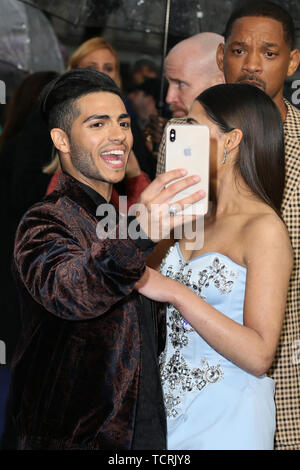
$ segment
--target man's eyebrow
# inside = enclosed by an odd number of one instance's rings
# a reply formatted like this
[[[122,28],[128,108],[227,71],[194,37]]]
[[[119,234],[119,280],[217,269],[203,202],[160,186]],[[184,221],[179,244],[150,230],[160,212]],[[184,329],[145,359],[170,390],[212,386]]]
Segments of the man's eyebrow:
[[[111,119],[111,116],[107,115],[92,115],[83,121],[83,123],[91,122],[89,121],[96,120],[107,120]],[[130,115],[127,113],[122,113],[118,118],[118,120],[126,119],[130,118]]]
[[[128,113],[124,113],[120,115],[118,119],[121,120],[122,119],[126,119],[130,118],[130,115]]]
[[[174,82],[180,83],[184,83],[188,85],[189,84],[185,81],[178,78],[169,77],[168,80]]]
[[[234,41],[230,43],[230,46],[236,45],[237,46],[246,46],[247,44],[245,42],[241,41]]]
[[[279,44],[265,41],[264,40],[263,45],[264,45],[268,47],[279,47]]]
[[[89,121],[98,119],[103,120],[103,119],[105,120],[110,119],[110,116],[108,115],[92,115],[90,116],[82,122],[84,123],[89,122]]]
[[[239,47],[247,46],[247,43],[242,41],[234,41],[230,43],[230,46],[241,46]],[[279,44],[271,42],[264,41],[263,44],[264,46],[271,47],[279,47]]]

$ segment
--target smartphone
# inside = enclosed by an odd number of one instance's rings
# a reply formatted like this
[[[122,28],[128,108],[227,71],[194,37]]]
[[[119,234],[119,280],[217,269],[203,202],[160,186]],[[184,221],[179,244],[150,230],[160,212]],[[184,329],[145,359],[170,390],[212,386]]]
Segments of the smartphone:
[[[210,145],[209,130],[208,126],[199,124],[169,124],[166,128],[166,163],[165,167],[166,171],[180,168],[184,168],[188,171],[186,176],[199,175],[201,179],[200,182],[186,189],[175,196],[170,203],[174,203],[179,200],[201,189],[205,191],[206,195],[205,198],[187,207],[183,211],[184,214],[190,214],[205,215],[208,211],[208,207],[209,197],[208,193],[209,189],[209,155]]]

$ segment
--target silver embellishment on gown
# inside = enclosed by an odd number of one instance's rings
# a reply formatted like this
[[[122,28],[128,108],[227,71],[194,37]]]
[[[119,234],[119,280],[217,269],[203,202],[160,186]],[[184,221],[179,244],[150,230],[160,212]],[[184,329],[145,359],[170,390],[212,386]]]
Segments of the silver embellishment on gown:
[[[176,351],[171,357],[167,363],[162,362],[161,377],[163,386],[168,384],[168,388],[164,387],[164,400],[166,409],[166,413],[169,418],[175,418],[179,414],[178,405],[180,405],[182,396],[184,392],[199,391],[208,385],[217,382],[224,376],[219,364],[215,366],[210,365],[206,360],[201,359],[201,367],[197,368],[190,368],[183,357],[181,356],[179,351]]]
[[[167,317],[167,330],[170,341],[170,345],[174,352],[167,360],[166,349],[160,356],[160,364],[161,378],[164,391],[164,398],[167,416],[170,418],[176,418],[180,412],[180,406],[183,396],[186,392],[199,391],[208,385],[215,383],[221,379],[224,375],[219,365],[211,365],[204,359],[200,359],[198,368],[190,368],[181,353],[183,348],[188,347],[190,334],[198,334],[181,315],[180,313],[173,305],[169,304],[168,307],[169,314]],[[217,255],[215,256],[212,263],[205,269],[198,272],[198,278],[197,282],[191,280],[192,270],[188,262],[179,261],[179,269],[176,273],[172,264],[168,264],[164,275],[184,284],[204,300],[207,298],[202,294],[202,289],[209,287],[211,283],[218,289],[221,294],[231,293],[234,279],[238,277],[238,272],[227,269],[226,265],[221,262]],[[175,247],[171,247],[161,265],[160,269],[161,273],[165,269],[167,257]]]

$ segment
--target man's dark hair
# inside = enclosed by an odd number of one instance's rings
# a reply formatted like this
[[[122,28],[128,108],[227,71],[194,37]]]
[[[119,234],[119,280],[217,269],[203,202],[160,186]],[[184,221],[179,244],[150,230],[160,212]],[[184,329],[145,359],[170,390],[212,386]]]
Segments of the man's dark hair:
[[[107,75],[90,68],[81,68],[79,69],[74,69],[65,73],[49,83],[43,90],[40,97],[40,109],[43,117],[47,123],[50,130],[53,128],[59,128],[65,131],[69,135],[73,123],[80,112],[75,102],[81,97],[91,93],[100,91],[114,93],[122,98],[120,90],[112,79]]]
[[[277,4],[267,1],[251,1],[246,3],[242,6],[236,8],[232,13],[227,23],[224,35],[225,41],[227,41],[231,33],[234,22],[238,19],[244,17],[254,16],[259,17],[265,17],[274,19],[281,23],[283,28],[285,41],[289,46],[292,50],[294,48],[295,36],[295,29],[293,20],[289,13],[283,8]]]
[[[219,128],[224,134],[234,129],[239,129],[244,133],[239,146],[239,154],[236,164],[236,169],[241,175],[254,194],[274,209],[279,216],[283,196],[285,172],[284,143],[284,136],[282,120],[278,108],[270,97],[257,87],[247,84],[223,84],[208,88],[196,98],[204,108],[208,116]]]
[[[151,96],[155,99],[156,106],[158,106],[160,101],[161,83],[161,79],[155,78],[146,78],[142,83],[133,85],[129,88],[128,93],[137,91],[141,91],[147,96]],[[166,96],[167,90],[167,82],[163,82],[163,100],[164,102]]]
[[[144,67],[145,66],[149,67],[152,70],[156,73],[158,74],[158,68],[154,61],[153,61],[150,59],[146,58],[142,58],[142,59],[137,60],[134,64],[132,68],[132,73],[134,73],[138,71]]]

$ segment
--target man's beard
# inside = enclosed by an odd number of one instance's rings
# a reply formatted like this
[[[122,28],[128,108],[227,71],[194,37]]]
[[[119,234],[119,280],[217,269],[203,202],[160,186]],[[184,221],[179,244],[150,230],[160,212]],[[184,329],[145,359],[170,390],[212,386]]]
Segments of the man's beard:
[[[95,164],[93,159],[92,154],[82,147],[71,141],[70,142],[70,150],[71,158],[73,165],[81,174],[90,179],[93,179],[99,181],[106,182],[106,181]]]
[[[187,115],[188,114],[188,110],[186,108],[180,107],[176,105],[171,104],[170,106],[170,110],[172,113],[173,117],[182,117]]]
[[[248,73],[250,74],[245,74],[237,79],[235,83],[245,83],[250,84],[257,87],[262,89],[265,93],[266,91],[266,83],[255,75],[256,74],[252,74]]]

